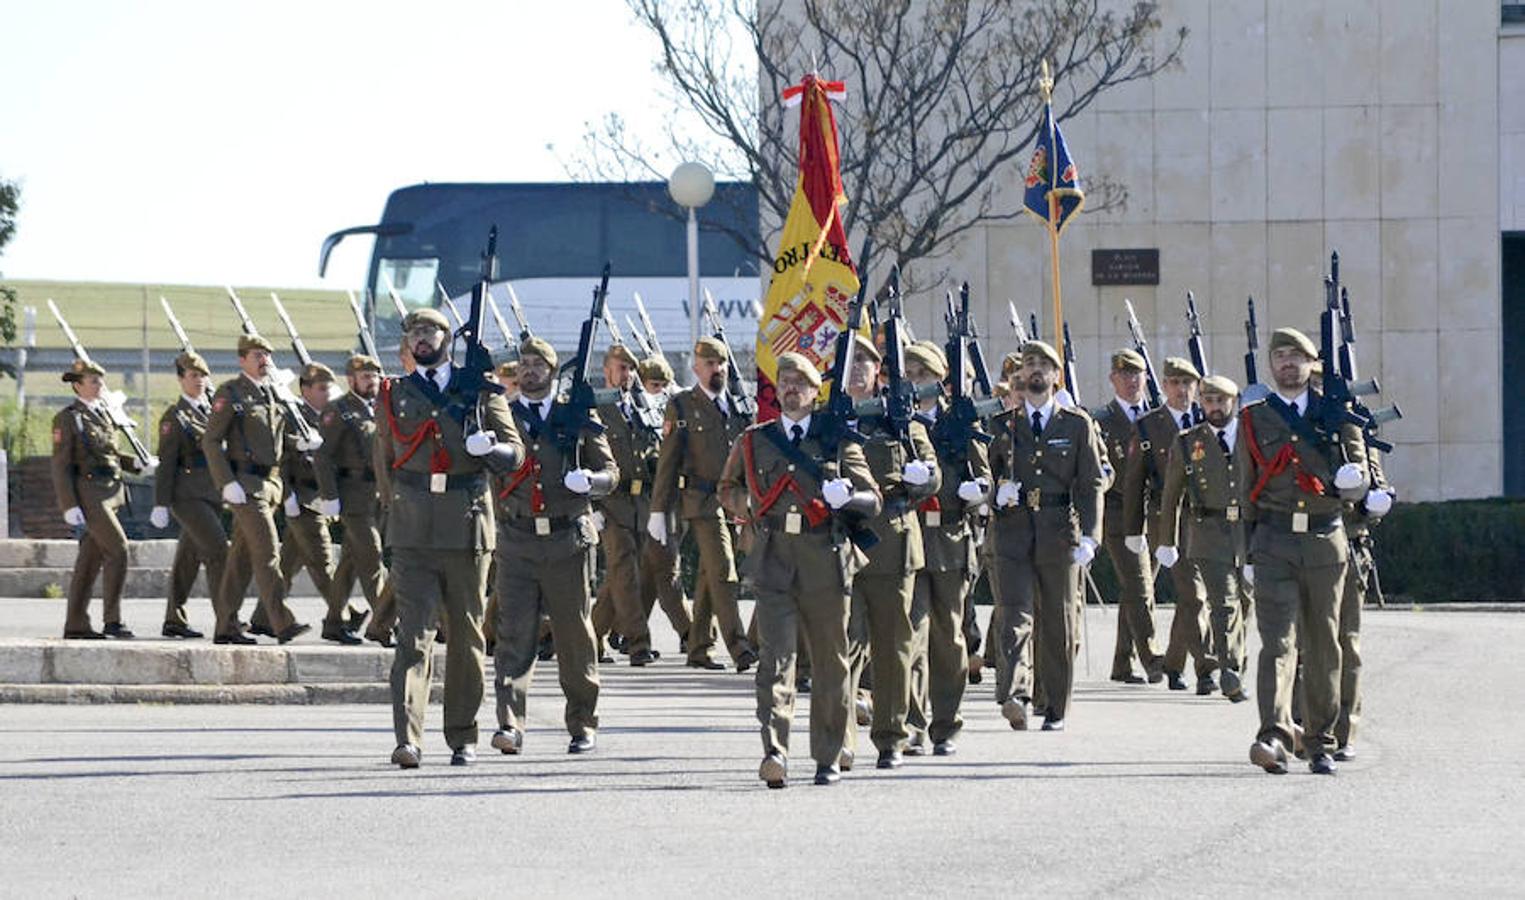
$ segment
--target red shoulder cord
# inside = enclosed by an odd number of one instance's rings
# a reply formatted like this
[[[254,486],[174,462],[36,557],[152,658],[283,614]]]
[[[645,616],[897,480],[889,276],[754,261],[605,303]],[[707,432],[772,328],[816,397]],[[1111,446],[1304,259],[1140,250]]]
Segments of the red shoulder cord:
[[[1250,500],[1256,501],[1270,479],[1282,473],[1291,464],[1294,468],[1294,475],[1299,488],[1306,493],[1317,496],[1323,496],[1325,487],[1321,480],[1303,469],[1301,458],[1291,442],[1284,444],[1268,464],[1261,452],[1254,434],[1253,417],[1250,408],[1241,411],[1247,446],[1253,462],[1261,474],[1250,493]]]
[[[792,491],[804,505],[804,514],[812,527],[820,526],[830,517],[830,511],[820,498],[807,497],[793,476],[786,475],[775,481],[766,494],[761,493],[756,484],[756,470],[753,451],[754,432],[748,430],[743,438],[743,452],[748,472],[747,480],[754,503],[753,521],[764,517],[782,497],[785,491]]]
[[[411,433],[405,434],[398,425],[391,403],[391,390],[393,379],[382,380],[380,391],[380,398],[393,439],[406,448],[393,462],[392,469],[399,469],[414,456],[425,440],[432,439],[435,445],[430,457],[430,473],[443,473],[450,469],[452,462],[449,452],[442,444],[439,423],[432,417]]]
[[[543,512],[545,508],[544,496],[540,479],[541,465],[537,458],[533,455],[527,455],[524,461],[508,480],[504,487],[498,494],[498,499],[505,499],[510,495],[527,479],[533,475],[535,479],[531,494],[531,512],[537,514]]]

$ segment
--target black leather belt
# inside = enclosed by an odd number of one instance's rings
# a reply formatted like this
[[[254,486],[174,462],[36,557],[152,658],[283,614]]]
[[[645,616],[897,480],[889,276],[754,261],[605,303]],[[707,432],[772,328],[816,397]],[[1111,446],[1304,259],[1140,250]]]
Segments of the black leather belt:
[[[787,516],[768,515],[755,523],[756,527],[767,532],[792,535],[801,534],[826,534],[832,531],[833,521],[829,518],[816,526],[812,526],[803,514],[799,514],[799,520],[797,530],[790,530]]]
[[[449,491],[466,491],[474,493],[487,489],[487,477],[481,473],[462,473],[446,476],[444,490]],[[393,478],[399,483],[413,489],[424,491],[432,491],[432,476],[428,473],[400,469],[393,472]]]
[[[1198,508],[1192,510],[1192,515],[1197,518],[1210,519],[1226,519],[1231,522],[1241,521],[1241,509],[1237,505],[1224,509]]]
[[[708,494],[713,494],[717,491],[717,486],[716,482],[702,479],[692,476],[684,475],[680,475],[678,479],[678,488],[686,490],[693,490]]]
[[[92,480],[99,479],[115,480],[121,477],[120,471],[117,467],[111,466],[94,466],[94,467],[77,468],[77,474],[81,477]]]
[[[503,518],[503,523],[508,527],[518,531],[541,535],[563,531],[576,525],[579,517],[563,516],[545,516],[535,517],[525,517]]]
[[[1340,513],[1316,515],[1303,513],[1291,513],[1275,511],[1261,511],[1257,517],[1257,527],[1270,526],[1280,531],[1291,533],[1329,533],[1342,525],[1342,518]]]
[[[376,478],[374,470],[370,468],[339,468],[338,473],[339,477],[343,479],[358,479],[368,482],[374,482]]]

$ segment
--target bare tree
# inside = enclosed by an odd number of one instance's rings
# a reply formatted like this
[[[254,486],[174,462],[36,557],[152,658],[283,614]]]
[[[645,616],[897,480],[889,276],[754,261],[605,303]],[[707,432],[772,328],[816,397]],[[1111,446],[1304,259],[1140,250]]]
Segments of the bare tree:
[[[1102,91],[1175,65],[1187,32],[1183,27],[1155,54],[1153,34],[1161,28],[1157,2],[1114,3],[1103,0],[757,0],[628,0],[631,11],[661,46],[657,69],[667,80],[677,114],[657,142],[635,136],[615,114],[590,126],[575,172],[583,177],[619,181],[664,179],[667,164],[680,159],[702,160],[722,177],[753,183],[769,233],[751,250],[770,262],[771,239],[785,217],[795,188],[797,112],[782,108],[779,94],[811,68],[848,84],[847,98],[835,108],[841,147],[841,170],[849,201],[843,217],[860,247],[859,269],[866,272],[877,247],[901,264],[942,255],[970,228],[1020,216],[1020,192],[999,189],[1003,175],[1010,186],[1038,132],[1042,103],[1037,84],[1041,59],[1053,61],[1058,88],[1054,113],[1060,121],[1086,108]],[[1086,184],[1091,209],[1126,203],[1126,187],[1093,175]],[[696,118],[703,132],[685,134],[676,123]],[[735,234],[746,245],[756,237]]]

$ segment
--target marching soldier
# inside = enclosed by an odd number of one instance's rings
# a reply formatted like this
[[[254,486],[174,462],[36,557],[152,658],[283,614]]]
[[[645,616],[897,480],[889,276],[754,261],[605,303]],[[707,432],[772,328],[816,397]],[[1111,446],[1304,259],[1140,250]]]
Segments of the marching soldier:
[[[67,524],[83,530],[68,593],[64,638],[71,639],[134,638],[134,634],[122,621],[120,602],[128,564],[128,543],[115,511],[127,500],[121,472],[138,470],[138,458],[118,452],[116,427],[104,406],[105,370],[92,361],[76,360],[61,379],[72,386],[76,399],[53,417],[51,470],[56,499]],[[103,632],[94,632],[87,609],[95,580],[103,572]]]
[[[932,422],[933,441],[942,478],[939,492],[917,505],[926,562],[916,575],[911,612],[914,640],[908,724],[913,732],[906,753],[921,752],[923,731],[930,738],[934,755],[953,755],[963,722],[960,713],[969,664],[963,628],[967,597],[979,570],[971,520],[989,496],[992,483],[985,444],[972,438],[962,452],[965,462],[955,465],[953,448],[937,440],[937,423],[947,412],[947,403],[935,396],[921,402],[920,415]],[[940,349],[920,342],[906,349],[906,374],[917,386],[939,383],[949,375]]]
[[[621,480],[597,413],[589,409],[587,422],[568,424],[558,419],[563,409],[552,394],[558,357],[549,342],[530,336],[520,346],[520,399],[510,408],[529,449],[498,495],[500,517],[496,561],[498,609],[495,680],[498,727],[491,744],[505,754],[519,754],[523,743],[529,692],[537,659],[537,635],[542,614],[549,616],[561,685],[566,700],[564,721],[571,736],[568,753],[581,754],[595,749],[599,684],[596,643],[590,619],[594,555],[600,536],[593,523],[591,499],[606,498]],[[578,428],[575,434],[562,433],[566,428]]]
[[[444,692],[444,738],[452,750],[451,765],[469,765],[475,760],[478,731],[476,720],[484,688],[482,609],[486,575],[496,536],[489,473],[512,470],[523,458],[525,449],[502,397],[487,391],[472,396],[460,387],[464,373],[450,362],[449,323],[437,309],[414,310],[404,321],[405,347],[416,366],[410,375],[384,380],[378,400],[381,418],[376,467],[380,492],[389,499],[386,544],[392,553],[391,579],[398,609],[397,644],[391,676],[394,728],[397,744],[390,761],[402,768],[417,768],[430,689],[436,624],[443,616],[449,629]],[[467,432],[468,423],[481,423],[481,430]]]
[[[916,574],[924,564],[924,551],[917,507],[941,488],[941,474],[924,423],[914,419],[910,426],[911,449],[906,448],[882,420],[861,423],[866,439],[862,449],[883,500],[880,512],[867,524],[880,539],[867,554],[869,560],[853,579],[849,643],[851,684],[859,684],[866,666],[872,666],[871,739],[878,752],[876,768],[899,769],[909,734],[906,723],[910,699],[910,671],[913,635],[910,616]],[[872,341],[855,334],[856,345],[847,379],[847,392],[856,402],[877,395],[881,357]],[[844,757],[849,769],[856,746],[856,722],[848,727]]]
[[[1180,432],[1193,426],[1192,409],[1201,376],[1189,360],[1171,356],[1164,361],[1164,404],[1139,419],[1136,438],[1132,444],[1124,471],[1123,502],[1123,523],[1126,549],[1141,555],[1160,545],[1159,530],[1161,500],[1169,453]],[[1190,560],[1186,564],[1170,568],[1176,603],[1163,665],[1170,690],[1185,690],[1184,672],[1188,654],[1194,659],[1198,695],[1211,694],[1216,688],[1212,673],[1217,664],[1211,656],[1203,609],[1196,599]]]
[[[1233,451],[1239,438],[1236,404],[1240,389],[1231,379],[1217,375],[1204,378],[1200,397],[1206,421],[1182,432],[1171,448],[1164,481],[1156,558],[1162,567],[1174,568],[1183,551],[1191,564],[1194,602],[1207,604],[1211,626],[1211,655],[1217,660],[1222,694],[1235,703],[1249,699],[1242,682],[1246,664],[1245,626],[1241,596],[1248,592],[1241,575],[1246,549],[1239,488],[1244,476]]]
[[[642,550],[643,556],[641,597],[643,621],[649,619],[654,606],[660,605],[671,626],[679,636],[680,652],[686,653],[689,633],[692,628],[692,607],[681,579],[680,560],[673,543],[663,544],[648,540],[642,535]],[[673,392],[673,370],[662,356],[656,355],[643,359],[637,371],[649,402],[658,407],[664,413]],[[715,639],[715,630],[712,623],[709,628],[711,644]],[[649,511],[641,520],[649,519]]]
[[[180,526],[162,632],[164,637],[201,638],[203,633],[189,627],[184,608],[199,568],[205,566],[208,589],[214,600],[222,582],[228,547],[221,515],[222,500],[213,482],[201,441],[212,410],[207,394],[211,375],[204,358],[193,352],[185,352],[176,357],[176,372],[182,396],[161,415],[157,453],[161,463],[155,475],[155,503],[150,519],[155,528],[168,528],[171,513]]]
[[[1336,748],[1334,756],[1335,761],[1346,761],[1356,758],[1355,738],[1361,715],[1360,675],[1361,671],[1360,638],[1361,614],[1375,569],[1371,526],[1390,511],[1395,498],[1395,491],[1387,479],[1378,449],[1366,447],[1371,487],[1364,500],[1357,502],[1346,501],[1343,517],[1349,543],[1349,555],[1342,595],[1339,632],[1341,656],[1339,716],[1334,729]]]
[[[757,663],[759,657],[749,642],[736,603],[737,580],[732,535],[715,491],[722,469],[744,419],[734,410],[725,408],[727,368],[730,362],[724,343],[706,335],[695,344],[693,369],[698,381],[692,389],[672,396],[665,410],[664,431],[647,524],[648,533],[658,542],[666,545],[673,536],[670,515],[677,514],[694,534],[699,555],[699,582],[688,643],[688,666],[716,671],[725,667],[713,658],[712,619],[718,619],[721,635],[738,672],[745,672]]]
[[[1249,755],[1252,762],[1275,775],[1287,772],[1286,748],[1293,743],[1293,680],[1300,661],[1303,672],[1302,740],[1313,774],[1333,774],[1341,700],[1340,614],[1349,553],[1343,521],[1344,501],[1365,498],[1370,480],[1363,435],[1357,425],[1342,423],[1337,434],[1325,435],[1316,428],[1324,399],[1311,386],[1311,371],[1318,352],[1311,340],[1294,328],[1276,329],[1270,341],[1270,360],[1275,390],[1266,400],[1247,405],[1241,412],[1236,454],[1245,477],[1240,481],[1240,501],[1251,537],[1245,579],[1254,585],[1261,646],[1257,676],[1260,729]]]
[[[1032,339],[1022,348],[1022,368],[1013,375],[1013,393],[1021,392],[1017,407],[1000,415],[990,453],[991,470],[1000,481],[996,490],[991,538],[997,575],[993,582],[1001,619],[1000,635],[1002,658],[995,698],[1012,729],[1026,730],[1033,701],[1047,731],[1064,730],[1072,690],[1077,605],[1082,569],[1092,561],[1100,539],[1105,477],[1102,466],[1102,451],[1091,416],[1077,408],[1058,405],[1054,397],[1062,364],[1059,354],[1047,343]]]
[[[1118,605],[1118,625],[1111,680],[1124,683],[1157,683],[1163,679],[1163,658],[1155,642],[1153,577],[1154,569],[1146,553],[1127,540],[1124,511],[1125,479],[1117,476],[1105,494],[1103,544],[1120,582],[1121,592]],[[1129,449],[1138,434],[1138,423],[1147,413],[1144,358],[1132,349],[1120,349],[1112,354],[1110,380],[1115,392],[1114,400],[1093,414],[1101,432],[1103,445],[1114,473],[1126,473]],[[1145,670],[1142,677],[1132,670],[1132,660],[1136,654]]]
[[[324,408],[319,427],[323,442],[315,457],[315,470],[323,505],[331,511],[336,509],[343,527],[343,541],[328,600],[330,609],[343,609],[356,580],[370,607],[371,618],[364,637],[387,646],[396,618],[392,593],[386,589],[385,568],[383,563],[376,472],[373,464],[377,430],[375,405],[382,376],[379,361],[359,353],[348,360],[345,368],[349,391]],[[347,630],[354,632],[366,618],[350,614]]]
[[[847,652],[847,625],[854,572],[867,561],[848,538],[833,512],[842,510],[864,519],[878,514],[882,500],[861,449],[848,441],[830,447],[822,418],[811,413],[822,379],[810,361],[793,352],[778,357],[776,383],[782,416],[748,429],[729,454],[719,488],[727,510],[754,525],[756,540],[746,563],[757,593],[757,620],[761,653],[756,680],[757,711],[765,754],[758,775],[772,789],[787,785],[789,739],[794,707],[796,647],[802,634],[809,647],[813,663],[809,747],[816,765],[815,784],[828,786],[841,780],[840,760],[850,721],[851,707]]]
[[[223,500],[232,507],[234,520],[232,544],[219,588],[215,644],[252,644],[256,641],[242,631],[238,617],[248,576],[252,571],[260,592],[260,603],[269,627],[282,645],[311,629],[309,625],[298,623],[286,602],[286,586],[279,567],[279,544],[273,512],[281,501],[280,467],[286,448],[287,420],[269,377],[273,369],[272,346],[260,335],[244,334],[238,340],[240,375],[223,383],[215,394],[202,445],[214,481],[218,484]]]

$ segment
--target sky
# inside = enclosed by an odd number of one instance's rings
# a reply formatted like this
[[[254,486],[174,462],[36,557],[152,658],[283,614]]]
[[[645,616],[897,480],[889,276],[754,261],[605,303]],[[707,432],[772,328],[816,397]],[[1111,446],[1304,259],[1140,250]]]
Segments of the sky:
[[[662,81],[651,69],[657,47],[620,0],[373,2],[146,0],[140,2],[0,0],[4,50],[0,57],[0,177],[23,184],[17,234],[0,256],[0,274],[7,278],[345,288],[362,283],[372,240],[351,238],[334,253],[326,279],[316,275],[321,238],[336,229],[376,222],[390,190],[423,181],[565,181],[588,124],[617,111],[637,133],[659,135],[671,109]]]

